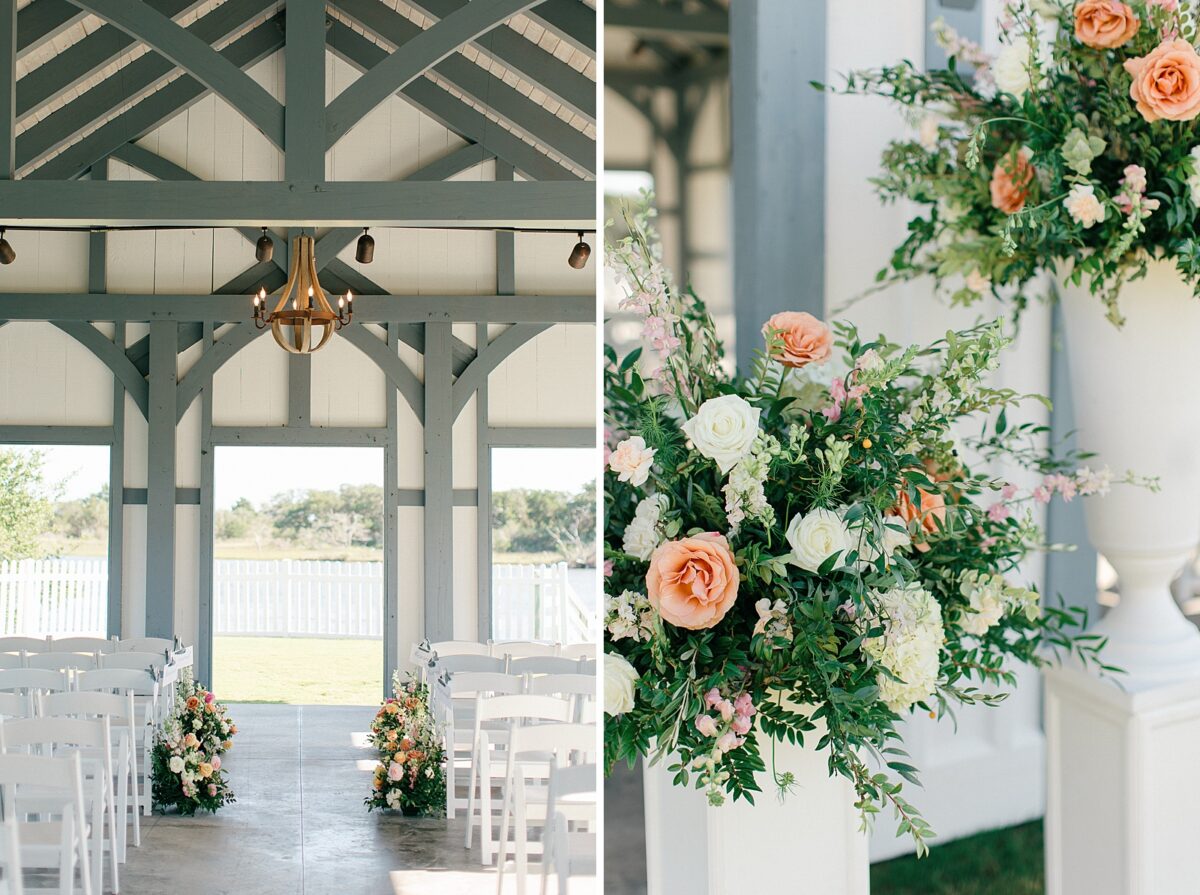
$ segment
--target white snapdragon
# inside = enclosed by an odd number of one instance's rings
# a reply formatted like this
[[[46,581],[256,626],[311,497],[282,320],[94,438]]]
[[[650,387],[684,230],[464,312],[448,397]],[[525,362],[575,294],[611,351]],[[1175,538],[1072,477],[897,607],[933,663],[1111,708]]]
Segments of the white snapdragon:
[[[622,547],[624,552],[647,562],[662,539],[661,518],[668,505],[668,498],[662,494],[655,494],[641,500],[636,508],[634,517],[627,526],[624,533]]]
[[[967,600],[969,605],[961,614],[959,621],[960,627],[967,633],[978,637],[986,634],[988,630],[1000,621],[1005,612],[1005,582],[1000,576],[983,574],[973,570],[963,575],[960,591]]]
[[[623,656],[614,653],[604,652],[604,710],[606,715],[614,716],[626,713],[632,709],[635,701],[634,688],[640,676],[636,670]]]
[[[852,539],[840,514],[830,509],[815,509],[806,514],[797,514],[790,522],[785,536],[793,551],[786,561],[814,573],[832,555],[849,551],[852,546]]]
[[[723,486],[726,514],[732,533],[736,533],[746,518],[758,520],[768,527],[775,522],[775,514],[766,497],[764,485],[769,473],[772,458],[781,452],[781,447],[777,439],[770,435],[760,434],[756,438],[749,455],[737,463],[730,472],[727,483]]]
[[[1107,467],[1094,471],[1086,466],[1076,470],[1075,476],[1078,493],[1083,496],[1106,496],[1110,491],[1113,477],[1111,470]]]
[[[1190,152],[1193,173],[1189,175],[1186,182],[1188,187],[1191,200],[1194,205],[1200,208],[1200,143],[1192,148]]]
[[[753,635],[765,634],[769,641],[782,640],[790,642],[793,638],[793,632],[789,619],[786,603],[781,599],[777,599],[773,602],[765,597],[756,602],[755,608],[759,618],[753,630]]]
[[[628,482],[636,487],[641,487],[648,479],[656,451],[647,447],[642,436],[632,436],[618,444],[609,458],[609,466],[612,471],[617,473],[619,481]]]
[[[636,591],[626,590],[619,595],[607,597],[605,625],[611,640],[616,641],[631,637],[635,642],[648,641],[653,637],[655,613],[652,605],[645,595]]]
[[[882,624],[884,634],[863,641],[862,651],[881,665],[889,674],[880,672],[877,679],[881,699],[895,712],[901,712],[934,694],[940,673],[940,654],[945,638],[941,610],[936,598],[928,591],[914,583],[875,594],[876,616],[862,621],[863,631]]]
[[[686,421],[682,427],[693,448],[702,455],[715,461],[722,474],[728,474],[735,465],[750,453],[758,433],[760,411],[738,395],[724,395],[704,402],[697,411],[696,415]]]

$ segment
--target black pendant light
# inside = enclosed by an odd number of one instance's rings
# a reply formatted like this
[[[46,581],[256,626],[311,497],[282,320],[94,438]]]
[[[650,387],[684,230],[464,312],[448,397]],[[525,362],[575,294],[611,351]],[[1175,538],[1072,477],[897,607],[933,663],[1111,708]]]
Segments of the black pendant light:
[[[589,259],[591,252],[591,248],[583,239],[583,232],[579,232],[578,237],[579,240],[574,247],[569,257],[568,262],[569,266],[575,269],[580,270],[585,267]]]
[[[274,244],[272,239],[267,233],[267,228],[264,227],[261,237],[257,240],[256,245],[255,257],[258,262],[268,262],[272,260],[273,256]]]
[[[355,256],[357,262],[361,264],[368,264],[372,262],[374,253],[375,243],[372,237],[368,236],[368,228],[364,228],[363,235],[358,238]]]
[[[4,236],[4,229],[0,227],[0,264],[4,265],[8,265],[14,262],[16,258],[16,253],[12,246]]]

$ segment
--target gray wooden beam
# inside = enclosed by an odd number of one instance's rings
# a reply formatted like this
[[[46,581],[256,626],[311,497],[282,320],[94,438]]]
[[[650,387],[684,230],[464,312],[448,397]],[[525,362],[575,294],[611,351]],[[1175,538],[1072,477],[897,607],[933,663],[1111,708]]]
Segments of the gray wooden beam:
[[[211,686],[213,666],[213,605],[213,587],[215,544],[215,446],[213,442],[213,412],[212,391],[206,388],[201,396],[200,469],[199,503],[200,507],[198,562],[198,632],[197,636],[198,654],[195,658],[199,679]],[[202,335],[203,352],[211,351],[214,340],[214,328],[212,322],[205,322]]]
[[[605,7],[604,26],[630,30],[642,37],[670,37],[708,44],[724,44],[730,41],[731,15],[714,9],[685,11],[656,4],[638,4],[630,6],[613,5]],[[792,0],[784,0],[785,5],[793,5],[811,15],[813,4],[797,4]],[[796,38],[801,32],[790,31],[790,36]],[[786,28],[786,23],[780,22],[781,29]],[[732,15],[738,14],[733,10]]]
[[[285,71],[286,75],[285,146],[285,179],[297,182],[322,182],[325,178],[325,103],[326,89],[325,42],[326,16],[324,2],[289,4],[286,20]]]
[[[486,431],[486,441],[492,447],[579,448],[594,448],[597,444],[597,433],[594,427],[489,427]]]
[[[387,427],[319,427],[295,428],[283,426],[267,427],[248,427],[214,426],[211,431],[214,445],[321,447],[337,446],[346,447],[380,447],[385,445],[387,440]]]
[[[18,165],[36,167],[27,177],[44,180],[64,180],[76,177],[126,143],[138,139],[204,97],[209,89],[193,78],[184,74],[148,96],[154,86],[175,67],[149,53],[122,69],[121,77],[109,78],[23,133],[18,140]],[[247,31],[219,52],[235,65],[247,68],[282,48],[284,40],[279,16]],[[190,27],[198,32],[206,22],[213,31],[218,19],[222,29],[237,33],[256,15],[247,16],[245,21],[238,22],[241,10],[271,7],[273,0],[229,0]],[[146,97],[68,146],[74,138],[140,96]],[[49,162],[44,160],[51,151],[67,146]]]
[[[404,44],[402,51],[389,55],[341,92],[330,104],[326,111],[326,146],[331,147],[349,132],[359,121],[393,94],[399,92],[443,59],[512,16],[540,2],[540,0],[474,0],[431,27],[422,31]]]
[[[114,434],[112,426],[75,426],[0,424],[0,442],[11,444],[40,445],[47,444],[82,445],[113,445]]]
[[[596,172],[596,142],[516,89],[459,53],[452,53],[432,67],[437,75],[480,104],[488,108],[503,122],[522,131],[590,173]],[[336,0],[338,7],[357,23],[396,48],[396,52],[406,52],[410,42],[423,32],[418,25],[375,0]],[[480,40],[485,47],[491,42],[493,35],[489,34]],[[576,0],[567,0],[572,4],[583,5]]]
[[[398,496],[399,488],[399,433],[397,395],[389,389],[386,393],[386,417],[387,439],[384,451],[384,518],[383,522],[384,540],[384,659],[383,680],[385,697],[390,694],[391,675],[399,668],[400,657],[399,650],[399,532]],[[394,324],[388,327],[387,350],[395,356],[398,351],[399,340]]]
[[[21,10],[18,18],[17,29],[18,52],[22,55],[38,47],[62,33],[66,29],[84,16],[84,12],[65,0],[36,0]]]
[[[176,432],[177,324],[172,321],[153,321],[150,325],[151,348],[150,363],[150,407],[148,437],[147,483],[148,488],[146,570],[146,636],[171,637],[175,634],[174,614],[176,527]]]
[[[174,501],[176,506],[199,506],[201,502],[201,489],[193,487],[176,487]],[[123,491],[125,504],[129,506],[148,506],[148,488],[126,487]]]
[[[311,425],[311,406],[312,358],[311,354],[288,354],[288,426],[293,427],[307,427]],[[205,394],[211,394],[211,388],[203,390]]]
[[[120,346],[116,345],[89,323],[77,321],[54,321],[55,326],[85,347],[99,360],[106,365],[116,380],[130,396],[144,416],[148,418],[149,402],[149,385]]]
[[[18,115],[23,117],[60,98],[81,84],[137,43],[135,39],[111,25],[103,25],[23,76],[17,84],[17,103]],[[202,0],[147,0],[148,4],[172,19],[201,5]]]
[[[276,146],[282,149],[284,145],[284,110],[280,103],[236,65],[188,30],[181,27],[141,0],[71,0],[77,5],[94,13],[154,49],[227,101],[232,107],[245,117]]]
[[[17,25],[18,19],[16,0],[0,0],[0,179],[14,179],[16,170],[16,97]]]
[[[125,390],[119,381],[114,380],[113,395],[113,441],[109,451],[108,550],[107,617],[106,637],[123,636],[122,594],[123,590],[124,514],[125,414]],[[125,323],[115,323],[115,341],[118,346],[123,344],[125,337]]]
[[[488,33],[489,40],[486,49],[477,42],[476,47],[553,98],[574,113],[584,118],[590,123],[596,123],[596,82],[511,29],[499,28]],[[467,4],[468,0],[411,0],[409,5],[434,18],[444,19]]]
[[[595,227],[595,184],[590,182],[368,182],[334,181],[323,185],[272,181],[150,182],[55,182],[19,180],[0,182],[0,204],[8,223],[44,226],[73,226],[91,224],[135,226],[311,226],[500,227],[518,225],[536,228],[591,229]]]
[[[442,322],[426,324],[426,346],[424,370],[424,483],[425,497],[424,520],[424,637],[430,640],[452,639],[454,635],[453,613],[454,605],[452,437],[453,426],[451,362],[451,324]]]
[[[494,369],[515,351],[542,332],[549,328],[549,324],[526,324],[522,323],[511,326],[493,340],[476,358],[453,385],[452,409],[453,419],[457,418],[475,391],[487,378]]]
[[[415,374],[405,365],[396,352],[389,349],[388,345],[359,326],[353,325],[342,330],[340,335],[361,351],[379,367],[394,388],[398,390],[408,404],[418,421],[425,421],[425,392]],[[426,352],[429,347],[426,341]]]
[[[754,351],[762,347],[761,324],[777,309],[778,295],[790,295],[796,310],[806,310],[821,318],[825,315],[824,238],[825,178],[824,140],[813,137],[825,133],[825,94],[802,86],[826,78],[825,3],[800,4],[790,0],[741,0],[731,6],[731,73],[733,124],[734,273],[736,353],[739,371],[749,371]],[[804,146],[803,153],[783,151],[782,147]]]
[[[538,180],[577,180],[576,175],[552,160],[515,134],[497,126],[488,117],[427,79],[422,78],[408,85],[401,94],[405,101],[467,140],[484,145],[490,152],[509,161],[530,178]],[[360,70],[366,70],[386,58],[388,52],[341,22],[333,22],[328,37],[330,49],[347,62]],[[511,37],[536,50],[534,45],[514,33]],[[594,93],[595,83],[585,79]],[[505,29],[496,29],[497,35]]]
[[[211,345],[206,344],[202,356],[186,373],[178,385],[175,406],[176,421],[181,420],[193,401],[204,391],[210,390],[214,374],[238,352],[264,332],[257,329],[251,320],[244,320],[225,332]]]
[[[251,287],[242,293],[204,294],[169,294],[113,293],[103,294],[51,293],[0,293],[0,319],[51,321],[119,321],[142,322],[161,320],[196,323],[208,320],[219,322],[249,321],[251,305]],[[400,295],[367,296],[355,299],[355,322],[426,322],[595,323],[595,298],[585,295]]]
[[[492,525],[492,479],[491,448],[486,439],[486,433],[489,426],[489,395],[488,384],[486,376],[476,389],[476,442],[477,514],[476,518],[477,578],[477,638],[481,643],[491,639],[493,632],[493,592],[492,569],[493,536]],[[476,324],[476,342],[480,355],[486,350],[488,339],[488,324]]]
[[[545,28],[561,40],[566,42],[578,50],[595,58],[597,53],[597,18],[596,11],[579,0],[548,0],[529,12],[528,17]]]

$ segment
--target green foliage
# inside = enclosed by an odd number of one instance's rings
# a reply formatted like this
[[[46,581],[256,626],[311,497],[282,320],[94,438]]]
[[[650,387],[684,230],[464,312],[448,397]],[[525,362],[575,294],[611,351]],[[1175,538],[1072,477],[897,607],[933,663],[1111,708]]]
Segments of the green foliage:
[[[43,553],[37,539],[51,527],[54,495],[44,480],[44,457],[39,453],[0,449],[0,560],[16,560],[41,557]]]
[[[595,504],[595,481],[573,494],[564,492],[535,489],[512,489],[493,492],[493,548],[501,552],[526,553],[556,552],[568,562],[577,565],[594,565],[596,521]]]

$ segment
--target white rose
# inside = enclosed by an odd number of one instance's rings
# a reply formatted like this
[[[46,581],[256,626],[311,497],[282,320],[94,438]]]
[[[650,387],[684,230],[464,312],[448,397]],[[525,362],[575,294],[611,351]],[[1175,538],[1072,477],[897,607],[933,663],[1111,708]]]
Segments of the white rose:
[[[1090,184],[1077,184],[1071,188],[1068,195],[1064,198],[1063,203],[1072,219],[1080,224],[1086,229],[1105,220],[1107,210],[1096,195],[1094,186]]]
[[[606,715],[615,716],[630,711],[634,705],[634,685],[640,676],[634,667],[620,654],[605,652],[604,657],[604,710]]]
[[[173,756],[170,760],[169,767],[172,772],[176,774],[182,773],[185,766],[184,760],[178,756]]]
[[[830,555],[851,549],[851,537],[839,514],[829,509],[816,509],[805,515],[797,515],[791,520],[786,533],[786,538],[793,551],[788,562],[814,573]]]
[[[647,562],[654,550],[658,546],[659,538],[655,525],[642,518],[634,518],[625,529],[622,546],[625,553]]]
[[[738,395],[726,395],[705,401],[698,410],[696,415],[684,423],[682,427],[695,450],[716,462],[722,474],[728,474],[735,464],[749,454],[757,434],[760,412]]]
[[[620,481],[628,482],[638,488],[647,481],[656,451],[647,447],[642,436],[633,436],[620,442],[610,456],[609,463],[610,469],[617,473]]]
[[[998,89],[1015,97],[1020,101],[1031,86],[1030,66],[1032,61],[1029,46],[1023,43],[1016,43],[1005,46],[997,56],[992,65],[992,73]]]
[[[883,547],[886,555],[891,556],[898,550],[911,547],[911,538],[902,520],[892,517],[891,521],[885,518],[883,530]]]

